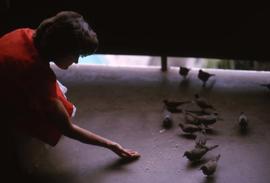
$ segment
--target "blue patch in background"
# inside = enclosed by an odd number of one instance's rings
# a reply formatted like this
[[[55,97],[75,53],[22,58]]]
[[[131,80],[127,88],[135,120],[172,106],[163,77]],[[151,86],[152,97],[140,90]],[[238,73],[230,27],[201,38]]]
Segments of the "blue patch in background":
[[[79,62],[77,63],[82,64],[108,64],[108,62],[105,58],[104,56],[100,55],[91,55],[89,56],[83,57],[79,57]]]

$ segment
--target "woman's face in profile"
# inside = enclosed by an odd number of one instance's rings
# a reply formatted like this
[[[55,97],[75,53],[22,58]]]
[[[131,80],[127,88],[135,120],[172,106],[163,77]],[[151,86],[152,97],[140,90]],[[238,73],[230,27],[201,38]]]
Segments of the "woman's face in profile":
[[[78,64],[76,63],[78,63],[79,55],[75,55],[71,54],[66,56],[60,57],[55,59],[54,62],[58,67],[65,70],[69,68],[69,66],[73,64],[74,63]]]

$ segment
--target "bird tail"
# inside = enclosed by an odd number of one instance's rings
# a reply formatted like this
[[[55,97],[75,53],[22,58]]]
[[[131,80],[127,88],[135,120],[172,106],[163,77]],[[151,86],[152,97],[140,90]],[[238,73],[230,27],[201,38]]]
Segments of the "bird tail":
[[[187,115],[191,115],[189,116],[196,118],[198,116],[190,112],[185,110],[185,114]]]
[[[224,119],[220,117],[217,117],[217,121],[218,120],[224,121]]]
[[[190,103],[192,103],[192,100],[191,100],[184,101],[185,104]]]
[[[217,161],[220,159],[221,155],[219,153],[216,158],[216,162]]]
[[[218,147],[220,145],[213,145],[215,146],[208,147],[208,151],[212,150]]]
[[[209,106],[210,108],[216,111],[216,108],[214,106],[210,105]]]
[[[189,100],[190,101],[182,101],[176,102],[174,103],[178,106],[186,104],[193,102]]]
[[[183,128],[183,123],[181,121],[178,125],[179,127]]]

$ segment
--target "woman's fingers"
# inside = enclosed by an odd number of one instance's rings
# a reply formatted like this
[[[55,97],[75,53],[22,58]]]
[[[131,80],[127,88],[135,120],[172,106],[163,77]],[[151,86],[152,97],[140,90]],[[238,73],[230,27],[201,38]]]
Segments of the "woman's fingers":
[[[140,157],[140,154],[138,152],[128,149],[123,149],[124,151],[123,150],[124,153],[122,154],[125,156],[121,156],[125,158],[130,158],[135,159]]]
[[[140,157],[140,154],[138,152],[128,149],[123,148],[120,144],[114,143],[111,149],[117,154],[121,157],[123,158],[132,159],[136,159]]]

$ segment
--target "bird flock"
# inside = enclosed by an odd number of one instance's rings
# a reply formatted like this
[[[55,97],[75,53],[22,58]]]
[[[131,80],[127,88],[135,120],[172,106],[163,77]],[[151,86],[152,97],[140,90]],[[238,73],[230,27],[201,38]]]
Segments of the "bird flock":
[[[191,136],[195,139],[193,148],[184,151],[183,157],[187,158],[188,161],[192,163],[202,163],[200,169],[203,174],[207,176],[212,176],[216,171],[221,154],[219,153],[214,156],[204,163],[202,160],[207,153],[219,147],[219,144],[211,145],[207,145],[207,133],[213,130],[212,126],[218,121],[223,120],[219,115],[216,108],[211,104],[207,100],[196,93],[193,100],[179,101],[172,101],[165,99],[163,101],[163,108],[164,112],[162,124],[163,128],[166,129],[171,128],[174,122],[172,117],[172,113],[178,113],[182,115],[184,120],[179,122],[178,126],[179,126],[183,134]],[[242,111],[239,115],[237,120],[238,126],[241,131],[246,131],[248,127],[248,118]],[[200,69],[198,73],[198,78],[203,82],[202,87],[205,87],[207,82],[209,78],[216,75],[205,72]],[[185,67],[180,67],[179,74],[186,80],[190,69]],[[186,106],[190,104],[196,105],[200,110],[196,111],[188,110]],[[270,84],[269,87],[270,90]]]
[[[203,69],[199,69],[197,76],[197,77],[202,83],[202,87],[206,87],[206,84],[209,79],[214,76],[216,75],[211,73],[201,70]],[[178,72],[181,77],[183,77],[184,80],[187,80],[187,77],[191,69],[186,67],[180,66],[179,68],[179,72]],[[264,87],[268,89],[269,91],[270,89],[270,83],[260,83],[262,84],[258,84],[262,87]]]
[[[206,82],[210,79],[208,78],[215,76],[215,74],[213,74],[206,72],[201,69],[200,69],[197,76],[199,80],[203,81],[202,82],[202,86],[204,87],[206,86]],[[184,78],[182,79],[186,80],[190,70],[192,69],[186,67],[180,66],[179,69],[179,74]]]
[[[183,114],[184,118],[184,122],[179,122],[179,126],[184,134],[193,135],[195,136],[195,145],[193,149],[186,150],[182,156],[185,157],[192,163],[196,162],[200,162],[204,155],[216,148],[220,145],[213,145],[211,146],[207,145],[207,131],[212,130],[211,125],[215,124],[219,119],[221,119],[213,106],[207,102],[207,100],[199,96],[199,94],[194,94],[194,100],[188,101],[175,101],[163,100],[164,106],[164,116],[162,124],[164,128],[168,128],[172,127],[173,121],[172,117],[172,113],[179,113]],[[204,174],[208,176],[213,175],[216,169],[218,160],[219,160],[221,155],[219,154],[205,163],[200,168]],[[190,111],[181,106],[183,106],[190,103],[193,103],[199,107],[202,111]],[[209,109],[213,112],[205,111]]]

